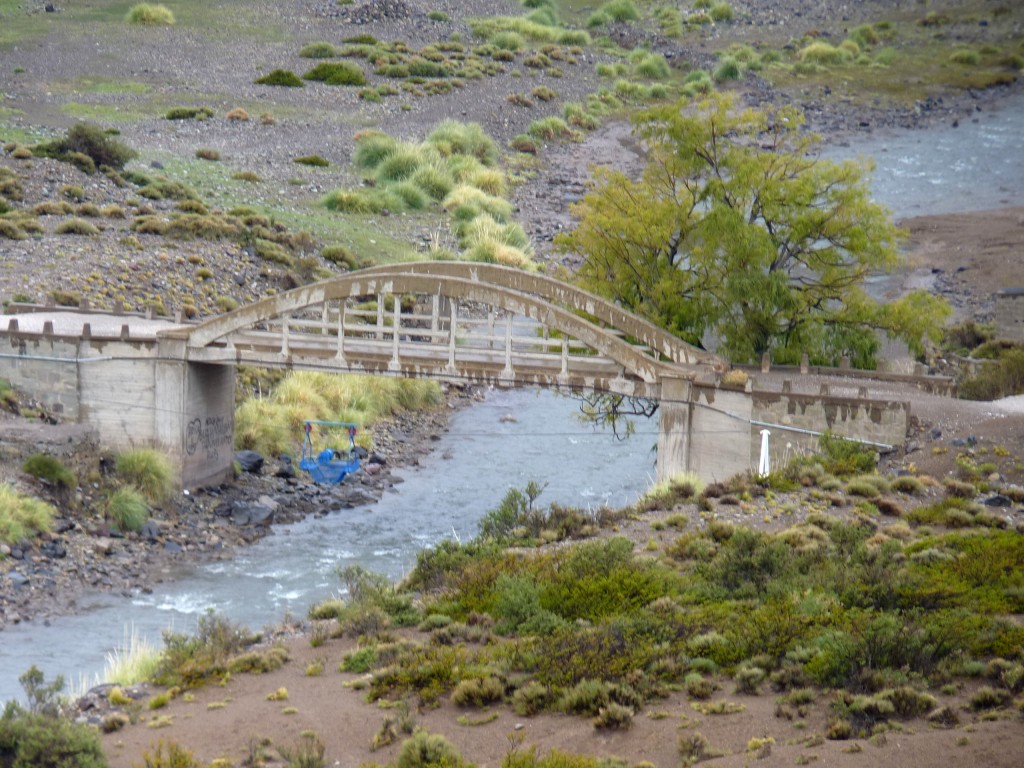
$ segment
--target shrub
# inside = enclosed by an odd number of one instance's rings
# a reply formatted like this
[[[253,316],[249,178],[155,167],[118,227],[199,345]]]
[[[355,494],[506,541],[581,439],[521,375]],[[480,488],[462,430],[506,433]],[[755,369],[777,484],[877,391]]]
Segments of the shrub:
[[[598,715],[592,721],[595,728],[600,729],[628,729],[631,727],[634,713],[631,708],[613,702],[599,709]]]
[[[402,743],[396,763],[397,768],[463,768],[468,765],[463,759],[458,750],[446,739],[440,735],[432,735],[422,730],[413,734],[411,738]]]
[[[733,17],[733,11],[730,5],[724,2],[717,2],[712,5],[708,12],[712,20],[719,22],[731,21]]]
[[[183,106],[170,109],[164,116],[166,120],[193,120],[202,121],[213,117],[215,112],[207,107]]]
[[[730,56],[727,56],[722,58],[719,64],[715,69],[712,76],[715,82],[723,82],[727,80],[736,80],[740,78],[742,70],[738,62]]]
[[[304,83],[297,75],[289,70],[281,69],[274,69],[273,71],[255,80],[255,84],[285,87],[303,87]]]
[[[38,499],[20,495],[10,484],[0,482],[0,541],[11,545],[19,543],[36,534],[49,531],[55,511],[51,506]]]
[[[843,64],[849,59],[850,55],[848,51],[833,46],[823,41],[816,41],[802,49],[798,55],[801,62],[823,66]]]
[[[219,151],[211,148],[201,148],[196,150],[195,155],[199,159],[210,161],[220,161],[220,155]]]
[[[157,744],[155,750],[151,754],[148,750],[143,753],[143,768],[202,768],[202,764],[194,756],[191,752],[171,740],[165,745],[161,739]]]
[[[639,20],[640,16],[639,12],[632,0],[611,0],[600,7],[600,12],[616,22],[634,21]]]
[[[462,123],[452,120],[444,120],[427,136],[426,143],[432,146],[443,156],[462,155],[472,157],[485,166],[494,166],[499,158],[498,146],[479,123]]]
[[[147,500],[153,503],[163,502],[171,496],[175,487],[175,475],[169,460],[165,455],[151,449],[138,449],[120,453],[115,459],[115,472],[125,483],[135,486]]]
[[[98,235],[100,231],[95,225],[83,219],[77,217],[73,217],[60,223],[54,230],[56,234],[66,235],[89,236]]]
[[[135,157],[137,153],[121,142],[114,139],[101,127],[95,124],[82,122],[72,126],[64,138],[33,147],[33,153],[38,156],[52,157],[56,159],[67,161],[71,154],[79,153],[88,157],[95,166],[107,165],[116,170],[121,169],[127,162]]]
[[[303,79],[323,82],[328,85],[339,86],[361,86],[367,84],[365,73],[359,65],[350,61],[324,62],[303,74]]]
[[[36,768],[106,768],[107,764],[98,735],[91,726],[76,723],[60,715],[60,695],[64,688],[63,678],[58,676],[53,683],[47,685],[42,672],[34,666],[19,677],[29,703],[28,712],[15,701],[8,702],[0,718],[0,760],[4,766],[22,766]]]
[[[139,532],[149,517],[149,511],[144,498],[138,490],[131,486],[125,486],[115,490],[109,497],[106,504],[106,516],[121,532]]]
[[[339,55],[338,49],[329,42],[321,41],[316,41],[303,46],[298,53],[299,57],[316,59],[323,58],[331,58]]]
[[[458,706],[468,707],[466,706],[483,707],[494,702],[500,701],[504,696],[504,686],[500,679],[493,676],[463,680],[456,686],[451,695],[451,701]]]
[[[531,681],[514,692],[511,703],[514,711],[521,716],[531,716],[543,710],[551,703],[553,695],[550,688],[536,681]]]
[[[321,257],[327,261],[344,267],[350,270],[355,268],[356,264],[356,256],[349,248],[339,245],[325,246],[321,252]]]
[[[55,457],[46,454],[38,453],[28,457],[23,466],[23,471],[56,487],[67,489],[76,486],[76,479],[73,472],[63,465],[61,461]]]
[[[312,167],[328,167],[331,163],[319,155],[310,155],[308,156],[301,156],[293,159],[294,164],[295,163]]]
[[[951,54],[949,58],[950,62],[963,65],[972,66],[978,65],[981,60],[980,54],[976,51],[968,49],[959,49]]]
[[[0,238],[12,240],[24,240],[28,238],[28,234],[15,222],[7,219],[0,219]]]
[[[139,3],[131,7],[124,18],[127,23],[149,26],[175,25],[175,18],[172,12],[165,6],[161,4]]]
[[[249,121],[250,117],[248,113],[244,108],[238,107],[239,108],[234,108],[227,112],[225,118],[230,121],[243,122]]]

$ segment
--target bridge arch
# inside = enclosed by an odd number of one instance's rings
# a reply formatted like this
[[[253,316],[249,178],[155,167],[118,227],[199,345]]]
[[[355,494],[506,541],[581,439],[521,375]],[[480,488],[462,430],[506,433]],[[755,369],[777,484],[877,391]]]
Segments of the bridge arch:
[[[658,399],[662,379],[692,380],[701,373],[712,375],[726,365],[719,358],[686,344],[657,327],[592,294],[553,279],[493,265],[446,262],[421,262],[361,270],[272,296],[197,325],[164,333],[162,339],[181,343],[188,361],[298,367],[497,383],[587,389]],[[353,302],[375,298],[376,308],[368,312]],[[402,297],[417,297],[415,307],[402,310]],[[525,318],[535,329],[515,325],[514,318]]]

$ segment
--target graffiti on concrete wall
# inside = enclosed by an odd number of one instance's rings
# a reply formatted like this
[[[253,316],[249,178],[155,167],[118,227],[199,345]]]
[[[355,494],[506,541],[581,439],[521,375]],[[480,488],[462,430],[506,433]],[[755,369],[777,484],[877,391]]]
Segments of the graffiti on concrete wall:
[[[186,427],[185,448],[188,456],[194,456],[201,448],[204,453],[203,458],[208,461],[218,459],[225,450],[230,451],[233,438],[233,425],[230,417],[220,416],[209,416],[204,419],[198,418],[192,419]]]

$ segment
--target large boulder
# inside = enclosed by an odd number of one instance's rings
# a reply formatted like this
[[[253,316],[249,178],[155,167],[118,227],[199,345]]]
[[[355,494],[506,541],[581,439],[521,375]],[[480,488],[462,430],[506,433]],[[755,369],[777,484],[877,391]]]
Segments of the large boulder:
[[[249,450],[243,450],[235,453],[234,459],[239,465],[242,471],[254,474],[259,474],[262,469],[264,463],[264,459],[262,455],[255,451]]]

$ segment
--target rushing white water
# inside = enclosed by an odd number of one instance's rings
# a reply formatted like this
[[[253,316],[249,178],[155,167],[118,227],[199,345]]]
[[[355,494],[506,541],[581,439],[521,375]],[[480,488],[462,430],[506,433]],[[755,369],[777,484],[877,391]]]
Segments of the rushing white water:
[[[255,628],[280,620],[287,611],[302,616],[310,604],[343,589],[336,570],[354,563],[397,579],[412,569],[418,551],[451,536],[465,541],[475,536],[482,515],[496,506],[509,488],[521,488],[531,480],[547,485],[538,503],[554,502],[592,509],[606,504],[615,507],[629,504],[652,483],[656,422],[638,424],[638,434],[625,442],[579,423],[577,402],[544,391],[491,391],[484,402],[454,414],[449,428],[419,467],[399,474],[405,480],[376,504],[274,528],[274,533],[226,561],[181,569],[170,581],[157,585],[152,594],[91,596],[81,602],[79,614],[54,619],[46,625],[30,622],[0,632],[0,701],[22,695],[16,677],[35,663],[51,678],[58,673],[76,685],[83,674],[90,680],[103,669],[105,652],[123,644],[125,624],[131,624],[142,637],[159,646],[162,630],[194,631],[197,617],[210,609]]]

